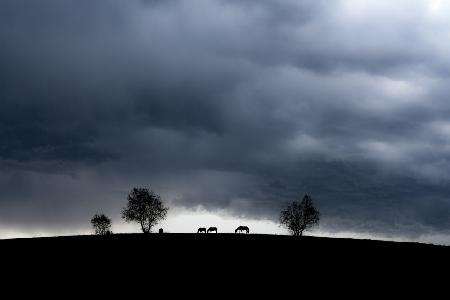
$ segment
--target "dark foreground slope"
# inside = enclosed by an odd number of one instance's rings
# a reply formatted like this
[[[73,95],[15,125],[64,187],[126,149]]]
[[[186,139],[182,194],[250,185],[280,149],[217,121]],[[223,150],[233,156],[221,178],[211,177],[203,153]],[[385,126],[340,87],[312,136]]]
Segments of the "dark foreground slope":
[[[270,263],[279,264],[302,261],[304,263],[356,264],[360,262],[365,264],[412,263],[430,262],[437,260],[443,262],[450,258],[450,247],[427,244],[365,240],[310,237],[297,237],[277,235],[241,234],[116,234],[109,236],[77,236],[0,240],[0,252],[4,255],[35,261],[41,259],[73,261],[79,259],[83,261],[101,261],[107,259],[119,259],[142,255],[147,260],[153,260],[157,263],[162,260],[201,264],[208,262],[219,262],[264,261]]]
[[[166,282],[190,282],[194,285],[223,284],[242,284],[255,279],[259,282],[276,282],[284,286],[288,284],[301,285],[304,280],[319,282],[339,282],[349,284],[357,280],[378,285],[390,279],[396,284],[406,277],[423,280],[442,273],[447,274],[449,269],[450,247],[411,243],[403,243],[363,240],[308,237],[297,238],[288,236],[265,235],[209,234],[158,234],[117,234],[110,236],[81,236],[4,240],[0,240],[0,253],[2,260],[2,269],[4,273],[19,272],[22,278],[25,272],[27,278],[40,278],[42,271],[49,271],[56,277],[64,278],[69,274],[80,274],[88,282],[94,282],[100,279],[141,280],[148,283],[160,280]]]

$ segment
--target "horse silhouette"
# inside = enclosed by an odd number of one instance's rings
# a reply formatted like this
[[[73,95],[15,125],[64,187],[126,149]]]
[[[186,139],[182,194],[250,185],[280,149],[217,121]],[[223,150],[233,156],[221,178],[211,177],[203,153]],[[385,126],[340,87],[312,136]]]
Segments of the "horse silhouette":
[[[215,227],[209,227],[207,231],[207,233],[213,232],[217,233],[217,228]]]
[[[239,233],[246,232],[248,235],[249,231],[249,228],[246,226],[239,226],[235,231],[235,233],[241,232]]]
[[[197,234],[198,233],[203,233],[201,232],[206,233],[207,232],[206,228],[198,228]]]

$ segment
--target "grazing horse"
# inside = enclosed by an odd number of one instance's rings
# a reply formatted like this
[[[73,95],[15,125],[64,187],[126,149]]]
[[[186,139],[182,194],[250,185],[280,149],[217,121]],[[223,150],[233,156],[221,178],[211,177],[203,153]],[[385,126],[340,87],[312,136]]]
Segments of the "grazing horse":
[[[207,231],[207,233],[213,232],[217,233],[217,228],[215,227],[209,227]]]
[[[198,233],[206,233],[207,232],[206,228],[198,228],[197,234]]]
[[[249,228],[246,226],[239,226],[235,231],[235,233],[241,232],[239,233],[246,232],[248,235],[249,231]]]

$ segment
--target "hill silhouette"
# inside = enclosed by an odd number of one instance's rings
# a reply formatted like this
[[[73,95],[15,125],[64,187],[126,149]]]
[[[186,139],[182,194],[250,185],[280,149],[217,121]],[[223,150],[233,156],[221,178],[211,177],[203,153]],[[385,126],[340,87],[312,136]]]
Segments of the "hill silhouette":
[[[8,253],[14,256],[21,255],[24,259],[36,256],[63,259],[70,259],[79,258],[88,259],[93,256],[108,258],[118,255],[131,255],[142,251],[162,259],[176,261],[191,260],[195,257],[199,258],[212,259],[217,263],[239,260],[244,260],[249,262],[263,258],[268,262],[277,263],[282,263],[285,257],[301,255],[317,263],[326,263],[339,264],[339,262],[354,263],[358,260],[364,260],[366,264],[384,264],[394,261],[400,263],[420,262],[422,259],[433,260],[450,258],[450,246],[405,242],[315,237],[310,236],[298,237],[279,235],[253,234],[244,235],[228,233],[210,234],[156,233],[154,234],[116,234],[108,236],[87,235],[83,236],[67,236],[0,240],[0,248],[3,253]]]
[[[0,240],[0,253],[3,259],[2,270],[5,274],[14,274],[19,278],[41,280],[44,270],[52,275],[52,280],[63,285],[71,285],[69,278],[81,278],[85,281],[107,284],[111,280],[133,284],[137,281],[142,284],[163,285],[171,289],[178,288],[180,282],[184,282],[183,286],[194,286],[200,291],[204,285],[236,287],[254,282],[264,283],[278,289],[287,286],[296,286],[332,284],[337,287],[342,284],[357,283],[385,288],[387,283],[396,286],[400,280],[413,280],[420,282],[431,276],[438,277],[440,268],[443,272],[449,267],[450,247],[425,244],[366,240],[313,237],[307,236],[299,237],[276,235],[248,234],[196,234],[156,233],[154,234],[116,234],[108,236],[72,236],[22,239]],[[263,286],[256,289],[262,293]],[[246,287],[251,290],[254,284]]]

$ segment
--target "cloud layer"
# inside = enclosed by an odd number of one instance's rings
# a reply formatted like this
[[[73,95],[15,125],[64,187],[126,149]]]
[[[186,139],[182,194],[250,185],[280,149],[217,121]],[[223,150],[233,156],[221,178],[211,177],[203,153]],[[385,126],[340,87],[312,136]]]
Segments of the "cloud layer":
[[[450,227],[449,171],[450,129],[449,77],[450,66],[449,35],[450,5],[442,1],[244,1],[78,1],[14,1],[0,2],[0,224],[9,228],[70,228],[86,226],[86,220],[100,209],[117,217],[128,190],[137,185],[153,186],[174,206],[189,208],[200,206],[212,211],[220,209],[240,217],[277,219],[280,208],[306,191],[312,194],[323,215],[322,228],[331,232],[348,231],[413,236],[428,234],[448,234]]]

